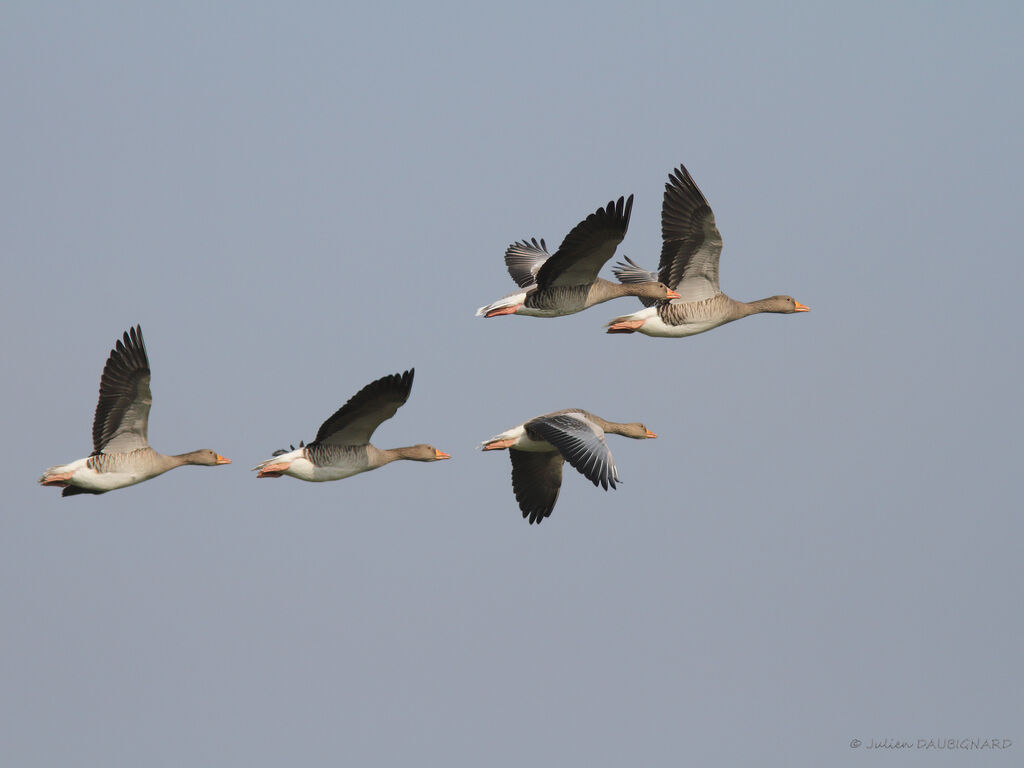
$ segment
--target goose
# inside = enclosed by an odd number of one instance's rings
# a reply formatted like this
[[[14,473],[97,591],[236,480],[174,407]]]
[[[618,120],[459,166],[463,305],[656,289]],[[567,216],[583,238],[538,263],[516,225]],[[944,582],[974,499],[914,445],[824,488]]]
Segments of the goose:
[[[426,444],[390,449],[380,449],[369,443],[370,439],[380,424],[394,416],[410,395],[414,374],[414,368],[400,374],[392,374],[373,381],[360,390],[320,426],[315,440],[290,451],[278,450],[271,457],[253,468],[259,478],[274,478],[286,475],[310,482],[322,482],[342,479],[377,468],[397,460],[434,461],[449,459],[450,455]]]
[[[611,257],[627,231],[633,200],[631,194],[627,200],[621,197],[594,212],[573,228],[553,255],[549,254],[544,240],[519,241],[510,245],[505,254],[505,262],[512,279],[523,289],[478,309],[475,316],[493,317],[514,314],[538,317],[556,317],[576,313],[596,304],[624,296],[634,296],[651,300],[665,300],[679,295],[655,279],[634,280],[627,284],[611,282],[598,277],[599,271]]]
[[[656,337],[680,337],[698,334],[747,316],[766,312],[786,314],[809,311],[809,307],[786,295],[778,295],[750,302],[737,301],[724,294],[719,287],[719,258],[723,243],[710,206],[684,166],[680,165],[669,177],[664,194],[662,216],[662,250],[658,273],[649,272],[627,257],[626,263],[618,262],[612,272],[626,284],[641,284],[659,278],[680,294],[668,302],[640,298],[647,308],[631,314],[615,318],[607,324],[607,333],[639,333]]]
[[[513,489],[523,516],[532,524],[541,522],[552,513],[560,491],[563,463],[567,461],[597,486],[614,489],[620,480],[614,460],[605,440],[605,433],[618,434],[635,439],[654,438],[658,437],[640,422],[626,423],[611,422],[584,410],[572,408],[558,411],[537,417],[505,431],[480,444],[483,451],[508,449],[511,461]]]
[[[177,467],[185,465],[213,466],[232,462],[209,448],[176,455],[161,454],[150,447],[147,436],[149,415],[152,399],[150,384],[151,374],[140,325],[125,332],[112,350],[102,372],[98,400],[93,423],[93,451],[89,457],[48,468],[39,479],[40,485],[62,487],[62,496],[85,494],[100,494],[146,481]]]

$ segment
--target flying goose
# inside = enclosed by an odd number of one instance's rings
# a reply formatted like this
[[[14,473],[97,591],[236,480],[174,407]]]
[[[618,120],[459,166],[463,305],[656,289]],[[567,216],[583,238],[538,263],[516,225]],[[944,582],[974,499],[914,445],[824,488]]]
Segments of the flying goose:
[[[614,460],[605,440],[606,432],[637,439],[658,437],[641,423],[620,423],[607,421],[582,409],[566,409],[537,417],[492,437],[481,445],[482,451],[508,449],[511,460],[513,489],[523,515],[532,525],[551,515],[560,491],[563,464],[566,460],[583,475],[606,490],[620,482]]]
[[[63,487],[62,497],[83,494],[99,494],[143,482],[179,466],[229,464],[230,460],[207,448],[178,455],[164,455],[151,448],[147,439],[148,420],[152,399],[150,384],[151,374],[140,325],[124,333],[111,352],[103,370],[93,425],[93,452],[89,457],[47,469],[39,480],[41,485]]]
[[[522,290],[478,309],[475,316],[493,317],[514,314],[542,317],[556,317],[575,313],[594,305],[622,296],[634,296],[655,300],[672,298],[678,295],[656,279],[633,280],[628,284],[610,282],[597,276],[599,271],[611,257],[627,231],[633,200],[632,194],[627,200],[621,197],[594,212],[573,228],[554,255],[548,253],[544,240],[519,241],[510,245],[505,254],[505,262],[511,277]]]
[[[448,454],[426,444],[390,449],[380,449],[369,443],[370,439],[380,424],[394,416],[410,395],[414,374],[414,368],[402,373],[385,376],[365,386],[320,426],[315,440],[290,451],[277,450],[273,456],[254,467],[258,478],[273,478],[285,475],[312,482],[339,480],[377,468],[396,460],[434,461],[451,458]]]
[[[719,287],[719,259],[723,242],[710,207],[685,167],[681,165],[670,176],[665,188],[662,215],[662,250],[658,273],[649,272],[628,258],[626,263],[619,262],[613,272],[624,283],[645,283],[658,278],[679,293],[669,301],[641,300],[647,308],[634,313],[616,318],[607,324],[607,333],[639,333],[660,337],[681,337],[701,333],[746,316],[763,312],[784,313],[807,312],[809,308],[789,296],[779,295],[750,302],[737,301],[724,294]]]

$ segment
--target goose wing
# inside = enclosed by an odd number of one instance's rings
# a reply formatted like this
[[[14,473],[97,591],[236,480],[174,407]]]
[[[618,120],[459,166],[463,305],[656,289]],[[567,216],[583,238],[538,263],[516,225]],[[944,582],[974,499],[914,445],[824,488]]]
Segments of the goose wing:
[[[527,422],[524,426],[528,435],[544,440],[554,446],[569,464],[594,483],[606,489],[615,487],[619,479],[612,455],[606,443],[603,430],[581,412],[571,411],[538,417]]]
[[[394,416],[400,406],[406,402],[410,393],[414,375],[414,368],[402,373],[385,376],[365,386],[321,425],[316,436],[316,442],[331,445],[363,445],[369,443],[371,436],[381,423]]]
[[[670,176],[665,188],[662,216],[662,235],[663,243],[659,268],[660,280],[680,294],[680,299],[672,299],[673,304],[704,300],[719,294],[719,259],[723,244],[711,208],[685,167],[681,165]]]
[[[93,453],[123,453],[148,447],[148,420],[152,399],[150,384],[150,370],[140,325],[125,331],[122,339],[117,341],[107,360],[101,378],[98,402],[93,421]]]
[[[627,232],[633,199],[632,195],[627,199],[621,197],[616,201],[612,201],[589,216],[570,231],[556,252],[542,264],[537,273],[537,283],[542,290],[554,286],[588,285],[596,281],[599,271],[612,256]]]
[[[539,242],[534,238],[530,241],[519,241],[509,246],[505,253],[505,262],[510,275],[519,287],[527,288],[535,284],[537,272],[550,256],[546,249],[546,244],[543,238]]]
[[[559,494],[562,478],[563,456],[557,451],[533,452],[513,449],[509,451],[512,464],[512,479],[513,489],[523,515],[531,524],[540,522],[551,514]]]

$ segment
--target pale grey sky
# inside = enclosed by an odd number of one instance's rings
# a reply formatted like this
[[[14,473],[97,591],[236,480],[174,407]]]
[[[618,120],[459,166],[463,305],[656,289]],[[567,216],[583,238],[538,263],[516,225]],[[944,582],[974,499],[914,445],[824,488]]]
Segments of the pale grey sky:
[[[546,3],[343,6],[327,3],[91,4],[8,2],[0,13],[2,208],[3,433],[7,442],[0,554],[0,751],[9,765],[877,765],[1019,765],[1024,747],[1021,588],[1021,345],[1018,320],[1024,119],[1020,4],[866,3],[839,9],[813,4]],[[624,299],[564,319],[474,318],[475,308],[512,290],[501,256],[510,241],[535,236],[554,244],[584,215],[621,194],[637,196],[622,255],[656,266],[663,182],[684,162],[711,203],[723,236],[722,287],[741,300],[787,292],[813,308],[808,315],[755,317],[688,340],[603,335],[602,322],[640,306]],[[44,467],[87,455],[100,371],[114,339],[141,322],[153,368],[152,444],[167,453],[209,446],[235,460],[229,468],[188,468],[107,496],[66,498],[34,484]],[[611,440],[623,486],[606,494],[569,470],[554,515],[539,528],[523,522],[511,491],[508,456],[475,452],[478,441],[536,414],[572,406],[650,425],[658,441]],[[320,422],[369,380],[416,366],[412,398],[374,437],[382,447],[429,441],[455,457],[449,463],[396,465],[342,482],[257,481],[248,468],[286,444],[313,437]],[[980,755],[912,749],[886,759],[863,748],[878,739],[1011,738],[1011,750]]]

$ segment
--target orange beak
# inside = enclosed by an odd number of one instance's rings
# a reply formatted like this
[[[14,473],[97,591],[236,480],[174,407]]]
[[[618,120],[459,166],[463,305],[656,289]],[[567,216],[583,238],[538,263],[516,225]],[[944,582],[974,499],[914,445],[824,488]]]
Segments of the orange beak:
[[[217,455],[217,465],[224,464],[230,464],[231,460],[218,454]]]
[[[451,457],[450,455],[442,451],[435,449],[435,459],[437,460],[450,459]]]
[[[679,299],[682,297],[675,291],[669,288],[667,295],[667,299]]]
[[[804,312],[811,311],[809,307],[795,300],[795,312]]]
[[[652,432],[648,429],[645,436],[647,438],[657,438],[657,434]]]

